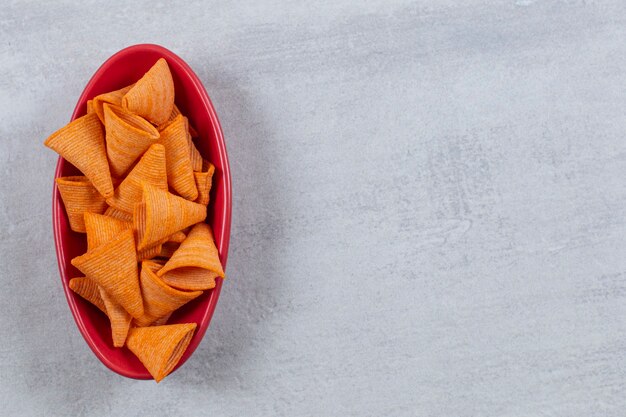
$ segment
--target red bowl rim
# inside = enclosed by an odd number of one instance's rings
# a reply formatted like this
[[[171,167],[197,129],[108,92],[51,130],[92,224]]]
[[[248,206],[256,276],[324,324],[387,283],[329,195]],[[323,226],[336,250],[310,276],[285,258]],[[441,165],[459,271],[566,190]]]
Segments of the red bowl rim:
[[[222,223],[223,232],[220,239],[215,242],[220,254],[220,259],[225,271],[229,246],[231,222],[232,198],[231,177],[224,137],[218,117],[206,90],[197,75],[185,61],[171,51],[159,45],[153,44],[137,44],[120,50],[105,61],[94,74],[84,88],[71,117],[71,122],[80,115],[84,104],[90,97],[86,95],[98,78],[120,59],[127,55],[142,51],[150,51],[155,52],[163,57],[168,61],[177,62],[193,83],[202,101],[208,110],[218,155],[222,169],[224,196]],[[90,348],[103,364],[113,371],[123,376],[135,379],[152,379],[151,375],[145,370],[141,372],[123,367],[110,360],[98,347],[91,337],[82,320],[78,320],[79,313],[67,281],[63,278],[67,276],[65,267],[61,260],[66,258],[61,242],[61,227],[62,205],[56,182],[53,180],[52,207],[52,216],[55,246],[60,275],[65,295],[72,314],[79,330]],[[212,318],[220,293],[223,280],[218,277],[215,288],[210,293],[207,307],[194,336],[185,353],[175,369],[181,366],[193,353],[202,340]],[[60,177],[66,160],[59,156],[54,178]]]

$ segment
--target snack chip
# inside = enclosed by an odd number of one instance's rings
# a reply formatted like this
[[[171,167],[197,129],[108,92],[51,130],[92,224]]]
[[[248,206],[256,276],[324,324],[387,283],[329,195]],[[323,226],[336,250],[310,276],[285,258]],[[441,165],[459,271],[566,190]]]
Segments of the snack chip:
[[[159,270],[158,275],[161,276],[166,273],[177,268],[190,267],[205,269],[215,272],[221,277],[225,276],[219,258],[219,254],[215,245],[210,227],[205,223],[198,223],[192,229],[187,237],[181,244],[179,248],[165,265]]]
[[[151,145],[156,143],[159,139],[159,132],[150,123],[139,116],[127,112],[119,107],[108,104],[104,104],[105,125],[106,135],[106,149],[108,158],[111,168],[111,174],[115,177],[120,177],[124,175],[132,165],[138,157],[142,155]]]
[[[124,96],[122,100],[122,106],[128,111],[143,117],[153,123],[159,125],[166,122],[172,112],[174,104],[174,83],[167,62],[161,57],[128,92]]]
[[[178,308],[202,294],[202,291],[182,291],[174,289],[163,282],[155,273],[154,269],[159,268],[158,264],[143,261],[140,274],[140,284],[144,302],[144,315],[135,322],[140,326],[146,326],[163,317],[170,314]]]
[[[132,230],[125,230],[114,239],[88,251],[84,254],[73,259],[71,263],[100,286],[133,317],[137,318],[143,316],[143,305],[139,285],[134,238]]]
[[[168,261],[156,274],[168,284],[179,289],[190,290],[200,290],[209,289],[215,287],[215,277],[224,277],[224,273],[219,259],[219,255],[215,246],[210,228],[206,223],[198,223],[192,229],[186,239],[174,253]]]
[[[166,171],[165,148],[160,144],[152,144],[139,161],[122,182],[115,190],[113,196],[106,200],[109,205],[114,208],[124,212],[133,212],[134,205],[142,201],[142,181],[166,191],[168,190]]]
[[[154,378],[156,382],[160,381],[171,372],[178,362],[189,344],[196,328],[196,323],[179,324],[145,327],[135,327],[130,329],[126,343],[128,348],[135,354]]]
[[[146,210],[137,210],[137,204],[134,213],[134,225],[137,232],[138,242],[138,249],[144,249],[158,243],[164,243],[173,233],[202,221],[206,218],[206,207],[170,193],[148,184],[143,183],[143,201]]]
[[[105,212],[106,204],[104,199],[93,186],[86,177],[83,176],[57,177],[56,182],[67,213],[70,226],[73,231],[82,233],[86,232],[84,220],[84,212],[99,213]]]
[[[100,295],[106,307],[107,314],[110,321],[112,333],[112,339],[114,347],[123,347],[129,330],[132,318],[124,308],[111,297],[100,287]]]
[[[95,110],[93,106],[93,100],[88,100],[86,104],[86,114],[90,114],[95,112]]]
[[[98,285],[94,281],[89,278],[85,277],[77,277],[69,280],[69,286],[72,291],[76,293],[89,302],[94,305],[99,309],[105,314],[107,314],[106,308],[104,302],[101,297]]]
[[[113,195],[113,186],[106,154],[103,131],[99,120],[95,114],[91,113],[76,119],[47,138],[44,144],[59,154],[82,172],[105,199]]]
[[[212,185],[212,179],[215,169],[215,168],[211,163],[204,161],[203,164],[203,168],[202,172],[194,172],[194,176],[196,184],[198,191],[198,197],[194,202],[205,205],[208,205],[210,198],[210,193]]]
[[[187,140],[187,133],[185,123],[183,116],[179,115],[160,133],[160,138],[159,142],[165,146],[168,184],[180,195],[188,200],[193,201],[197,198],[197,191],[194,179],[189,149],[189,144]]]

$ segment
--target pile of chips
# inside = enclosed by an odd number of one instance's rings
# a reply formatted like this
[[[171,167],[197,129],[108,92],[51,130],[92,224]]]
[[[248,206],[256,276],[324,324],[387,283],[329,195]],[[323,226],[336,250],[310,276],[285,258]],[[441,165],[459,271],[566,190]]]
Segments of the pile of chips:
[[[189,344],[197,323],[166,324],[172,312],[216,285],[215,279],[224,275],[210,227],[205,223],[214,167],[210,162],[203,160],[192,139],[196,134],[174,103],[174,83],[166,61],[160,58],[147,73],[134,84],[113,92],[98,95],[87,103],[87,114],[73,121],[50,136],[44,143],[79,169],[84,175],[56,178],[72,231],[86,233],[87,251],[70,262],[86,276],[70,279],[69,287],[101,310],[110,320],[113,346],[121,348],[126,346],[137,356],[157,382],[169,374],[178,362]]]

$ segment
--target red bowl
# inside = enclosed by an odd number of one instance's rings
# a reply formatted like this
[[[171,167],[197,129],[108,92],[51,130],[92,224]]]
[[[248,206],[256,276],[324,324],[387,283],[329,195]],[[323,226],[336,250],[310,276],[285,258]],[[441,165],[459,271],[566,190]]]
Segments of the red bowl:
[[[136,81],[161,57],[167,61],[174,80],[176,96],[176,104],[200,135],[194,140],[202,156],[215,165],[207,222],[212,228],[222,264],[226,268],[231,223],[231,183],[228,159],[223,135],[217,116],[207,93],[198,77],[182,59],[170,51],[158,45],[142,44],[126,48],[113,55],[98,69],[86,86],[78,101],[71,120],[86,114],[86,101],[102,93],[121,88]],[[57,187],[55,182],[53,190],[52,215],[56,250],[61,279],[70,310],[83,337],[96,356],[110,369],[124,376],[139,379],[151,379],[152,377],[138,359],[126,348],[113,348],[109,321],[98,309],[71,291],[68,285],[70,278],[84,275],[70,263],[71,259],[86,252],[86,235],[72,231]],[[198,327],[186,351],[175,369],[181,366],[193,353],[205,334],[217,303],[222,285],[222,280],[218,278],[216,287],[174,312],[168,323],[179,323],[196,322]],[[79,174],[79,170],[59,156],[55,178]]]

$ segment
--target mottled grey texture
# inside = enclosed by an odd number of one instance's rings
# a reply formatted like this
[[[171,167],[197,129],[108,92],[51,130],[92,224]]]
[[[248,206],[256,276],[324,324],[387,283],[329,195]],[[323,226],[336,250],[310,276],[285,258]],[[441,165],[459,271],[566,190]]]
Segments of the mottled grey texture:
[[[408,416],[619,416],[626,411],[626,266],[624,243],[626,211],[626,3],[622,1],[412,1],[401,0],[298,2],[194,2],[176,7],[147,0],[134,3],[87,1],[42,5],[35,1],[4,2],[0,9],[0,225],[0,402],[3,415],[15,415]],[[58,277],[50,220],[50,193],[56,156],[41,145],[46,136],[66,122],[84,85],[102,61],[120,48],[139,42],[161,43],[187,60],[203,80],[221,118],[230,157],[234,188],[233,226],[227,280],[211,326],[202,344],[185,366],[162,383],[128,380],[107,370],[87,348],[69,313]]]

